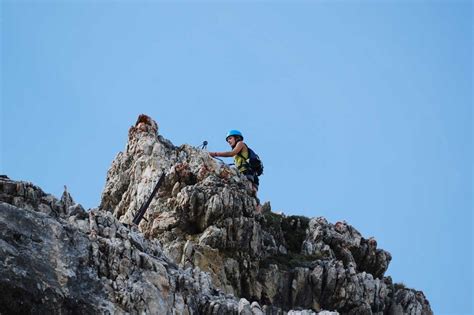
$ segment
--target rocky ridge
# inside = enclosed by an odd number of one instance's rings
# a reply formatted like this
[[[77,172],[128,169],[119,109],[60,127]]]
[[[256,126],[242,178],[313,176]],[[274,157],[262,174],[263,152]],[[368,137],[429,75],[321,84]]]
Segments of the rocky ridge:
[[[205,151],[186,145],[177,147],[157,133],[159,125],[148,116],[142,115],[130,129],[126,150],[118,154],[108,172],[100,207],[86,211],[74,201],[66,190],[59,201],[32,184],[0,177],[0,314],[44,313],[61,314],[139,314],[330,314],[329,310],[345,314],[432,314],[429,304],[423,293],[394,283],[385,273],[392,258],[388,252],[378,248],[374,238],[365,238],[354,228],[345,222],[331,223],[321,217],[312,219],[299,216],[287,216],[273,213],[268,202],[260,209],[247,180],[234,169],[212,159]],[[138,227],[130,223],[136,211],[146,200],[162,172],[166,173],[164,183],[152,202],[143,220]]]
[[[350,314],[395,313],[431,314],[430,306],[422,292],[408,289],[393,283],[391,278],[384,276],[392,256],[388,252],[378,248],[376,240],[372,238],[366,239],[354,228],[345,222],[330,224],[323,218],[308,218],[297,216],[286,216],[273,213],[269,204],[263,205],[263,212],[257,211],[258,200],[252,195],[250,183],[234,169],[211,158],[207,152],[188,145],[176,146],[158,134],[158,124],[149,117],[142,114],[130,129],[126,150],[118,154],[109,170],[100,208],[111,212],[122,222],[130,222],[133,215],[152,190],[155,182],[162,172],[166,173],[165,181],[146,214],[147,221],[140,222],[139,230],[148,238],[160,240],[166,255],[183,268],[198,268],[210,274],[213,284],[227,293],[284,309],[310,309],[317,311],[328,309]]]
[[[96,209],[85,211],[81,205],[75,203],[67,190],[59,201],[31,183],[14,181],[2,176],[0,182],[0,314],[249,314],[283,314],[282,310],[275,307],[265,306],[226,294],[213,285],[209,274],[201,271],[197,268],[180,268],[164,254],[161,246],[156,239],[147,240],[135,227],[122,224],[111,213]],[[289,312],[293,314],[315,314],[309,310]]]

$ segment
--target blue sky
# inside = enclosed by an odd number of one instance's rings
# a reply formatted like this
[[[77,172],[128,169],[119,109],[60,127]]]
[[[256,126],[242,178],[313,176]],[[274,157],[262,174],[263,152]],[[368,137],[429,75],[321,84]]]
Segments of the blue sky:
[[[425,292],[436,314],[472,314],[473,251],[472,122],[473,87],[472,76],[472,4],[468,1],[260,1],[222,2],[84,1],[1,1],[1,67],[0,172],[14,179],[31,181],[59,197],[66,184],[76,200],[86,207],[97,207],[109,166],[117,153],[125,149],[128,129],[140,113],[146,113],[158,122],[162,134],[176,145],[185,143],[196,145],[207,139],[211,151],[228,149],[223,137],[229,129],[241,129],[247,142],[263,159],[265,167],[259,194],[263,201],[271,201],[273,210],[312,217],[324,216],[331,222],[346,220],[367,237],[374,236],[380,247],[392,253],[393,259],[387,274],[395,280]]]

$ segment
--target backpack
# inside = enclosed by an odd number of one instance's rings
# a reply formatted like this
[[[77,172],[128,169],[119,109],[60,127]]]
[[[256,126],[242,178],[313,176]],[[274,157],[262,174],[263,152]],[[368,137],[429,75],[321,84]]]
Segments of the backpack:
[[[258,155],[249,147],[247,146],[249,157],[246,161],[247,165],[249,166],[251,170],[255,172],[255,175],[260,176],[264,173],[263,172],[264,167],[262,162]],[[238,155],[244,158],[240,153]]]

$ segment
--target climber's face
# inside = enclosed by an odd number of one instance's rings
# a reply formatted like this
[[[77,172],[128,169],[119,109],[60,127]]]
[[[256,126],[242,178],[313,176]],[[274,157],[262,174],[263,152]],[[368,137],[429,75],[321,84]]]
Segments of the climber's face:
[[[226,139],[227,141],[231,147],[234,147],[236,143],[236,138],[234,136],[230,136]]]

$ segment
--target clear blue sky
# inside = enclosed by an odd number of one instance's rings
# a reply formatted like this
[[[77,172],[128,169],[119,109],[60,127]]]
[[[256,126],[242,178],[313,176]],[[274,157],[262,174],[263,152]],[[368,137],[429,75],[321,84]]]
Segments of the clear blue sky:
[[[387,273],[396,281],[426,292],[436,314],[472,314],[473,280],[473,204],[472,51],[473,7],[470,1],[322,1],[198,2],[106,1],[2,1],[1,6],[1,141],[0,172],[14,179],[31,181],[59,197],[66,183],[76,200],[86,207],[98,206],[108,168],[117,153],[125,149],[128,129],[140,113],[147,113],[160,124],[160,133],[177,145],[185,143],[196,145],[207,139],[210,150],[227,150],[224,138],[228,129],[240,129],[265,162],[265,173],[261,180],[261,200],[270,200],[275,211],[310,216],[324,216],[331,222],[345,219],[367,237],[375,236],[380,247],[392,253],[393,260]]]

